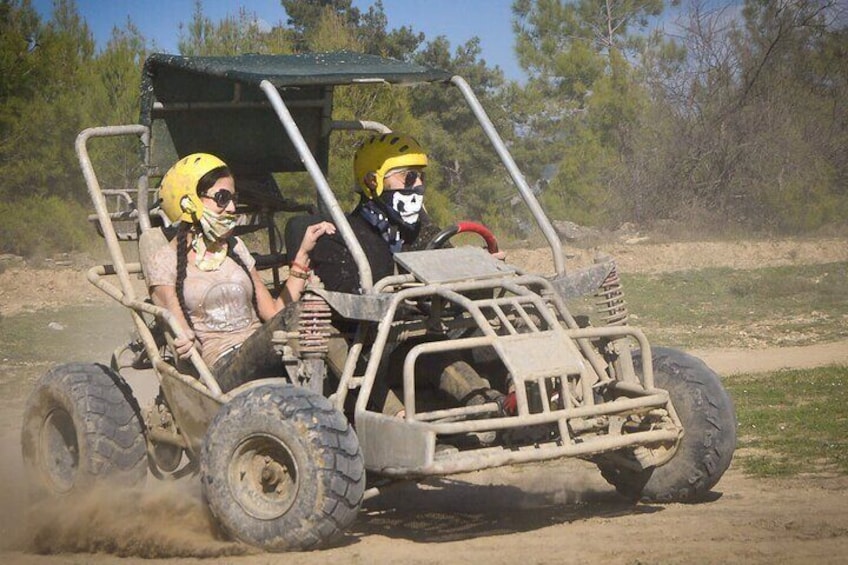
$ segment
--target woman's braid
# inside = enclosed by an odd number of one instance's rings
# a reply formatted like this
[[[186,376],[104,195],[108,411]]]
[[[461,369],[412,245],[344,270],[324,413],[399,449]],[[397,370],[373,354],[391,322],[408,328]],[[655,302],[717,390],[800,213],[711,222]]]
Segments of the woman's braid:
[[[190,228],[190,224],[182,223],[179,227],[177,234],[177,272],[175,288],[179,303],[185,319],[192,331],[194,326],[184,298],[184,282],[187,274],[188,250],[189,246],[188,235]]]

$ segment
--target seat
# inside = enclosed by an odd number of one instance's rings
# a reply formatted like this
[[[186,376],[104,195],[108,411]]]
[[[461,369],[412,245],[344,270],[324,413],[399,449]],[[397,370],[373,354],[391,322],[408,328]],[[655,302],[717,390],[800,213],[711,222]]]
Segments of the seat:
[[[308,227],[317,223],[324,221],[324,217],[318,214],[308,214],[293,217],[287,222],[284,231],[284,241],[286,250],[290,258],[293,259],[299,249]]]
[[[156,251],[163,246],[168,245],[169,241],[162,227],[153,227],[142,232],[139,237],[138,242],[139,259],[145,280],[149,280],[149,272],[150,262]]]

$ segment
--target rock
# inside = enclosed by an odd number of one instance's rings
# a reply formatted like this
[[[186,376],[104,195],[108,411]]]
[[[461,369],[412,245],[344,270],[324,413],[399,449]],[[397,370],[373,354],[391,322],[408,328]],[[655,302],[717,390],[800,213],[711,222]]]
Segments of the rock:
[[[25,259],[21,256],[12,254],[4,253],[6,254],[0,254],[0,263],[23,263]]]
[[[552,222],[554,228],[557,232],[561,239],[572,241],[582,240],[599,235],[599,231],[593,228],[581,226],[571,221],[558,220]]]
[[[48,324],[48,328],[52,330],[59,331],[63,331],[66,327],[60,323],[53,321]]]
[[[628,222],[624,222],[617,228],[616,233],[621,237],[626,237],[638,234],[639,232],[638,228],[635,223]]]

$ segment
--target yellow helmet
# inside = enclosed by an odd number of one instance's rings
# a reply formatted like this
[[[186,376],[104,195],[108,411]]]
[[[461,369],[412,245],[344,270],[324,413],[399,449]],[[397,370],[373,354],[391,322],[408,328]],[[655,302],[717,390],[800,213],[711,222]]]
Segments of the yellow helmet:
[[[223,161],[214,155],[203,153],[193,153],[181,159],[171,167],[162,179],[160,190],[161,206],[167,216],[172,222],[181,221],[196,223],[201,217],[204,207],[197,192],[198,183],[203,176],[215,169],[228,166]]]
[[[427,156],[420,144],[410,136],[398,133],[389,133],[374,136],[364,141],[358,148],[354,157],[354,172],[357,185],[369,199],[377,198],[383,191],[383,182],[385,174],[391,169],[415,166],[425,166],[429,163]],[[365,178],[370,173],[376,173],[376,188],[372,190],[365,182]]]

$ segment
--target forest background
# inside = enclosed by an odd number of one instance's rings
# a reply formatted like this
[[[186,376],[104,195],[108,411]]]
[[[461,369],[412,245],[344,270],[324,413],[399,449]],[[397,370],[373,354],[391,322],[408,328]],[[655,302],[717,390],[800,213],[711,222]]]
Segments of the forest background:
[[[848,4],[843,0],[745,0],[741,10],[706,1],[620,0],[514,0],[511,11],[518,60],[528,79],[522,83],[506,80],[501,70],[484,63],[477,38],[457,46],[407,25],[389,29],[381,1],[362,12],[348,0],[279,0],[287,22],[267,30],[247,11],[213,22],[198,1],[192,20],[184,24],[178,50],[184,55],[233,55],[245,53],[296,53],[346,50],[384,56],[446,69],[464,77],[474,89],[552,219],[611,229],[629,222],[643,229],[682,230],[702,237],[804,234],[845,231],[848,208]],[[140,73],[151,44],[129,20],[100,50],[73,0],[56,0],[50,19],[41,18],[28,0],[0,0],[0,233],[0,252],[28,256],[82,250],[92,245],[85,219],[91,204],[72,144],[85,127],[138,122]],[[336,119],[375,119],[419,138],[430,154],[428,208],[440,224],[457,219],[480,219],[506,240],[528,238],[530,220],[514,207],[514,187],[457,93],[413,88],[391,90],[376,85],[335,91]],[[92,156],[103,186],[133,188],[140,169],[132,147],[115,144],[95,150]],[[340,134],[333,142],[329,180],[348,206],[353,200],[350,165],[360,135]],[[305,179],[278,178],[285,195],[302,200],[313,198]],[[673,7],[677,15],[673,34],[648,24]]]

